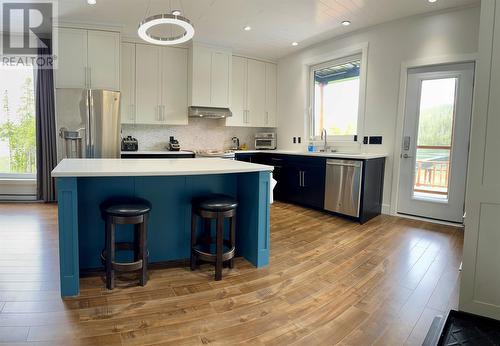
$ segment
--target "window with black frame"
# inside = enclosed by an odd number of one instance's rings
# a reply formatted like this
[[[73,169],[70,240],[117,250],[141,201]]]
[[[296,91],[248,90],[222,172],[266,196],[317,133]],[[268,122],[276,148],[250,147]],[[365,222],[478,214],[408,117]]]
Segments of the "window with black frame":
[[[361,55],[358,55],[332,61],[311,67],[311,75],[313,82],[312,90],[313,94],[311,99],[313,115],[312,118],[312,137],[319,138],[325,129],[329,137],[341,140],[352,140],[358,132],[359,106],[360,96],[360,85]]]

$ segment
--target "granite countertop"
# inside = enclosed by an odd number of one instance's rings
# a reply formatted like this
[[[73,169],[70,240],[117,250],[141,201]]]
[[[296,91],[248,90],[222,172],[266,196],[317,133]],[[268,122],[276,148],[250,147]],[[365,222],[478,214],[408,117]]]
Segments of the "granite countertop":
[[[129,159],[125,160],[119,159],[63,159],[52,172],[52,177],[92,177],[115,176],[171,176],[194,175],[225,174],[232,173],[271,172],[274,168],[271,166],[256,164],[233,160],[214,158],[187,158],[182,160],[176,159]]]

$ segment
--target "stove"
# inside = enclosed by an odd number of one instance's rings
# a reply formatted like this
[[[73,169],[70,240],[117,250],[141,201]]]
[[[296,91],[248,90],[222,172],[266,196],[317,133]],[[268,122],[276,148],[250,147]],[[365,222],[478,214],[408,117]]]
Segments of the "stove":
[[[195,153],[197,158],[219,158],[235,160],[235,152],[230,150],[225,150],[227,151],[221,150],[196,150]]]

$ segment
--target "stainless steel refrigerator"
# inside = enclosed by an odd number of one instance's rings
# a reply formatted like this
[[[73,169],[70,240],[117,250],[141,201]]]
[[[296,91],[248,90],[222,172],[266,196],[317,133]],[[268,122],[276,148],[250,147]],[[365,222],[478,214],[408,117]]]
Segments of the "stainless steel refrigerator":
[[[58,162],[64,158],[120,158],[120,136],[121,128],[120,105],[120,92],[105,90],[97,90],[70,88],[56,89],[56,128],[59,134],[57,144]]]

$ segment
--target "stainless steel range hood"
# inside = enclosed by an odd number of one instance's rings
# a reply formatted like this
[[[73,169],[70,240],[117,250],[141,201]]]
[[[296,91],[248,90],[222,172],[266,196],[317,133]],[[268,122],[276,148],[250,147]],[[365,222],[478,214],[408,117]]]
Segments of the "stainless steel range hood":
[[[232,116],[232,111],[228,108],[203,107],[190,106],[188,114],[190,118],[191,117],[203,118],[214,119],[220,119],[230,117]]]

